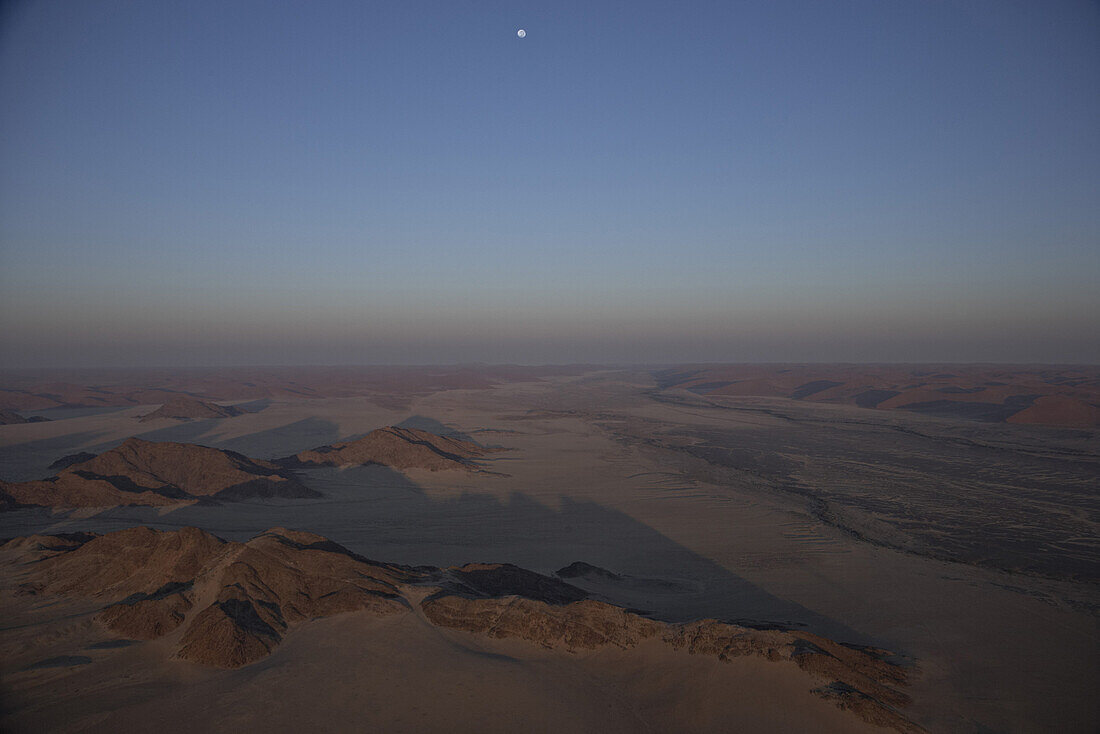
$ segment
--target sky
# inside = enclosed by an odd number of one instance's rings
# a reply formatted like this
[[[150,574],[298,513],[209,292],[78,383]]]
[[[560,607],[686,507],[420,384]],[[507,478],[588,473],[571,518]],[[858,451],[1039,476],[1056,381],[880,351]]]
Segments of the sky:
[[[676,1],[452,0],[251,2],[232,0],[15,0],[0,10],[0,367],[183,366],[253,364],[338,364],[788,362],[1100,362],[1100,3],[1054,0]]]

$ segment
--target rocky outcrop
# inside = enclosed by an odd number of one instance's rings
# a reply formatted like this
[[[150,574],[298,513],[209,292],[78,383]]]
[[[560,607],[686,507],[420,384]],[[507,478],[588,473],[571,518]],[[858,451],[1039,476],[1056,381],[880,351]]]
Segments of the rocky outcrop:
[[[269,654],[293,625],[312,619],[353,611],[364,611],[381,616],[402,611],[408,607],[398,591],[397,583],[410,577],[399,569],[369,562],[318,536],[277,529],[257,537],[242,547],[220,574],[215,601],[201,611],[182,636],[177,655],[193,662],[221,667],[236,667],[253,662]]]
[[[447,594],[426,600],[422,607],[427,618],[437,625],[499,638],[513,637],[528,640],[546,648],[563,647],[568,650],[593,649],[609,645],[624,648],[633,647],[641,641],[658,635],[665,626],[609,604],[591,600],[583,600],[564,605],[554,605],[517,596],[489,599],[470,599]]]
[[[234,417],[246,412],[234,406],[224,406],[200,400],[190,396],[182,395],[170,399],[156,410],[141,417],[139,422],[147,422],[162,419],[181,421],[192,421]]]
[[[556,575],[561,578],[573,578],[590,579],[604,581],[617,581],[622,580],[622,576],[608,570],[587,563],[582,561],[577,561],[556,571]]]
[[[246,665],[267,656],[280,642],[285,626],[280,624],[278,629],[274,628],[259,614],[256,605],[246,600],[231,598],[218,601],[202,610],[184,634],[177,651],[178,657],[200,664],[230,668]]]
[[[276,528],[245,543],[228,542],[195,528],[166,532],[139,527],[102,535],[69,536],[51,541],[49,536],[14,539],[0,547],[30,566],[18,593],[34,595],[56,595],[105,601],[95,620],[117,635],[134,639],[157,639],[184,627],[176,648],[177,657],[215,667],[238,667],[258,660],[276,647],[291,626],[312,619],[352,611],[386,615],[408,609],[398,587],[418,577],[401,567],[372,563],[317,535]]]
[[[911,703],[909,697],[898,689],[907,682],[907,670],[887,661],[888,652],[869,648],[848,647],[803,631],[759,630],[712,620],[673,624],[655,621],[610,604],[588,599],[557,605],[517,596],[498,598],[468,598],[449,594],[430,597],[421,605],[426,617],[436,625],[497,638],[519,638],[547,648],[561,647],[569,651],[592,650],[608,646],[629,649],[648,639],[658,638],[670,646],[693,654],[713,656],[724,661],[743,656],[758,656],[773,662],[792,663],[825,684],[812,691],[872,723],[906,732],[922,731],[897,710]]]
[[[450,588],[452,592],[473,597],[500,597],[514,595],[550,604],[565,604],[582,600],[588,596],[586,592],[568,583],[509,564],[469,564],[449,570]]]
[[[156,639],[176,629],[184,620],[186,614],[193,606],[189,592],[192,582],[170,582],[151,593],[137,593],[105,608],[97,615],[96,619],[117,634],[130,639]]]
[[[320,536],[276,527],[244,543],[225,541],[193,527],[167,533],[139,527],[103,535],[34,536],[0,543],[0,559],[22,570],[20,593],[85,598],[104,604],[94,619],[107,630],[129,639],[166,639],[174,648],[176,657],[203,665],[231,668],[247,665],[270,655],[295,627],[315,619],[353,611],[382,617],[419,610],[431,624],[457,632],[527,641],[539,646],[573,652],[611,647],[627,650],[651,639],[694,655],[706,655],[725,661],[747,655],[796,666],[807,675],[807,689],[869,722],[905,732],[921,731],[899,712],[910,700],[902,690],[908,675],[884,650],[844,645],[801,630],[756,629],[709,619],[678,624],[655,620],[605,602],[588,598],[583,590],[557,579],[508,564],[473,564],[445,569],[401,566],[368,560]]]
[[[15,510],[25,506],[5,492],[3,483],[0,483],[0,512]]]
[[[0,547],[14,554],[26,562],[33,562],[47,557],[51,557],[63,552],[76,549],[97,536],[95,533],[78,532],[49,535],[38,534],[10,539],[0,540]]]
[[[37,416],[26,417],[14,411],[5,409],[0,409],[0,425],[21,424],[29,423],[46,422],[50,420],[48,418]]]
[[[881,649],[841,645],[831,640],[801,630],[758,630],[712,620],[703,620],[684,624],[671,626],[665,631],[663,639],[674,647],[696,654],[713,655],[723,660],[746,655],[758,655],[773,661],[793,662],[800,668],[818,678],[832,681],[814,692],[858,713],[865,720],[906,732],[921,731],[896,710],[910,704],[910,698],[897,688],[907,682],[907,673],[905,669],[888,661],[890,653]]]
[[[42,480],[14,483],[0,482],[0,493],[18,505],[62,508],[140,505],[160,506],[203,501],[231,501],[255,497],[309,498],[321,495],[301,484],[289,471],[269,462],[251,459],[238,453],[190,444],[163,442],[157,443],[131,437],[117,447],[97,456],[69,464],[55,476]]]
[[[411,428],[385,427],[374,431],[355,441],[337,443],[302,452],[281,461],[289,466],[354,466],[375,464],[387,466],[400,470],[411,469],[481,471],[475,460],[503,449],[486,448],[475,443]]]
[[[22,586],[23,592],[102,599],[115,603],[139,594],[153,594],[172,582],[192,582],[202,570],[211,566],[227,551],[227,544],[219,538],[196,528],[184,528],[177,531],[165,532],[139,526],[103,535],[91,533],[69,536],[67,540],[59,540],[54,553],[40,553],[41,559],[34,567],[33,573]],[[19,538],[4,544],[3,549],[23,547],[28,539]],[[44,539],[57,536],[35,536],[34,547],[45,547]]]

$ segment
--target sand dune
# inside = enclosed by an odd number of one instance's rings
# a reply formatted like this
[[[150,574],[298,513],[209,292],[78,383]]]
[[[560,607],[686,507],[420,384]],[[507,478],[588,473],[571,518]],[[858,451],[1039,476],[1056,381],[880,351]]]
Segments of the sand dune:
[[[991,422],[1012,422],[1084,427],[1100,426],[1100,371],[1093,367],[1055,367],[967,365],[707,365],[696,368],[678,367],[657,373],[659,389],[684,389],[704,395],[778,397],[816,402],[851,404],[868,408],[909,411],[933,415]]]
[[[16,410],[85,407],[155,405],[179,399],[181,394],[202,400],[245,400],[268,399],[290,400],[310,398],[367,396],[389,406],[406,406],[411,399],[441,390],[484,389],[499,384],[523,380],[534,380],[557,375],[575,375],[590,370],[590,366],[566,365],[532,367],[503,365],[492,367],[288,367],[169,370],[6,370],[0,377],[0,408]]]

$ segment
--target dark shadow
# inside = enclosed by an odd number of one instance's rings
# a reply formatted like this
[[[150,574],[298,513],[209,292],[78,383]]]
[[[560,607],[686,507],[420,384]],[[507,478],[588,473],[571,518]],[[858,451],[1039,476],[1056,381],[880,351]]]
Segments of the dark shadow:
[[[88,519],[73,520],[66,530],[112,531],[137,525],[169,529],[194,525],[225,539],[243,541],[276,526],[292,527],[320,534],[364,557],[405,565],[457,566],[472,562],[507,563],[548,575],[579,560],[613,571],[617,579],[569,579],[571,583],[599,598],[668,622],[711,618],[757,626],[802,627],[843,642],[890,646],[891,641],[871,639],[832,619],[766,591],[620,511],[589,501],[562,497],[551,507],[518,492],[502,499],[489,494],[472,492],[432,497],[400,472],[379,465],[351,469],[313,468],[299,472],[302,482],[325,495],[321,500],[254,500],[220,506],[192,505],[161,515],[156,507],[115,508]],[[24,535],[35,522],[57,522],[29,510],[0,515],[0,535],[8,535],[7,522],[20,519]]]
[[[799,400],[831,388],[842,385],[844,383],[828,380],[818,380],[806,383],[796,388],[789,396],[792,399]]]
[[[21,670],[28,671],[55,668],[64,668],[92,663],[92,659],[86,656],[68,655],[45,659],[29,665]]]
[[[272,400],[265,398],[241,403],[237,403],[232,406],[246,413],[260,413],[272,404]]]
[[[902,410],[944,418],[958,419],[985,422],[1004,422],[1013,415],[1031,406],[1040,395],[1017,395],[1006,397],[1002,403],[969,402],[945,400],[911,403],[901,406]],[[946,388],[938,392],[949,392]]]
[[[26,417],[38,416],[54,421],[109,414],[130,409],[135,406],[125,406],[83,407],[61,407],[19,411]]]
[[[894,390],[874,389],[870,389],[853,396],[852,400],[858,407],[865,408],[873,408],[885,401],[900,394],[900,392]]]
[[[87,444],[104,435],[104,431],[85,431],[0,447],[0,480],[11,481],[25,481],[39,479],[56,474],[56,470],[50,469],[50,465],[62,457],[82,451]]]
[[[398,428],[415,429],[429,432],[438,435],[465,441],[477,442],[467,434],[450,427],[434,419],[424,416],[418,415],[414,415],[395,425]]]
[[[216,435],[206,437],[202,443],[215,448],[236,451],[252,458],[268,460],[292,455],[298,452],[334,443],[343,440],[339,434],[337,424],[324,419],[311,417],[266,430],[222,440]]]
[[[228,418],[214,418],[202,420],[180,422],[174,425],[141,433],[135,433],[134,436],[148,441],[161,442],[165,441],[185,443],[197,443],[207,445],[200,438],[217,427]]]
[[[158,442],[166,441],[198,444],[241,453],[251,458],[268,459],[281,457],[341,440],[336,424],[319,418],[308,418],[267,430],[223,440],[215,430],[228,418],[186,422],[133,435],[139,439]],[[50,465],[67,456],[83,452],[100,454],[121,444],[126,436],[93,444],[105,431],[75,433],[0,447],[0,481],[29,481],[55,475],[60,469]]]
[[[128,647],[135,644],[138,644],[139,640],[125,639],[111,639],[94,643],[87,646],[86,649],[94,650],[113,649]]]
[[[185,422],[163,428],[133,434],[134,437],[153,442],[168,442],[191,443],[202,445],[212,445],[204,436],[223,421],[229,419],[220,418]],[[86,447],[80,450],[95,454],[99,454],[116,447],[125,441],[128,437],[123,437]],[[140,426],[135,420],[135,427]],[[61,458],[60,454],[54,459]]]

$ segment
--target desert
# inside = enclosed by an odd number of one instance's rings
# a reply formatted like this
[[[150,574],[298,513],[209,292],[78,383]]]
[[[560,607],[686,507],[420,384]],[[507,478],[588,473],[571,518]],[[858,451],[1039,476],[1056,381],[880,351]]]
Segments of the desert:
[[[578,375],[542,374],[527,380],[487,376],[490,387],[439,389],[427,394],[274,400],[242,414],[145,429],[142,406],[3,427],[0,458],[15,505],[0,515],[4,575],[6,723],[16,731],[55,726],[48,712],[65,696],[67,717],[89,731],[122,729],[141,715],[180,731],[221,725],[173,723],[172,711],[218,687],[220,700],[244,701],[252,725],[289,730],[279,699],[300,684],[325,699],[325,726],[354,728],[367,698],[391,696],[397,679],[469,695],[456,725],[502,729],[541,725],[711,731],[748,719],[756,730],[1086,730],[1097,712],[1087,692],[1096,676],[1097,567],[1095,507],[1100,466],[1094,429],[994,423],[776,397],[721,395],[661,384],[665,371],[598,368]],[[56,484],[131,481],[142,493],[114,491],[108,504],[27,502],[55,461],[72,456]],[[405,692],[391,711],[366,715],[377,726],[441,732],[449,727],[441,708],[414,704]],[[297,491],[226,492],[258,472]],[[354,649],[388,655],[384,681]],[[522,702],[505,714],[489,703],[499,696]],[[568,711],[551,712],[553,695],[569,698]],[[328,669],[333,649],[349,668]],[[69,696],[93,684],[97,697]],[[350,689],[335,676],[368,682]]]

